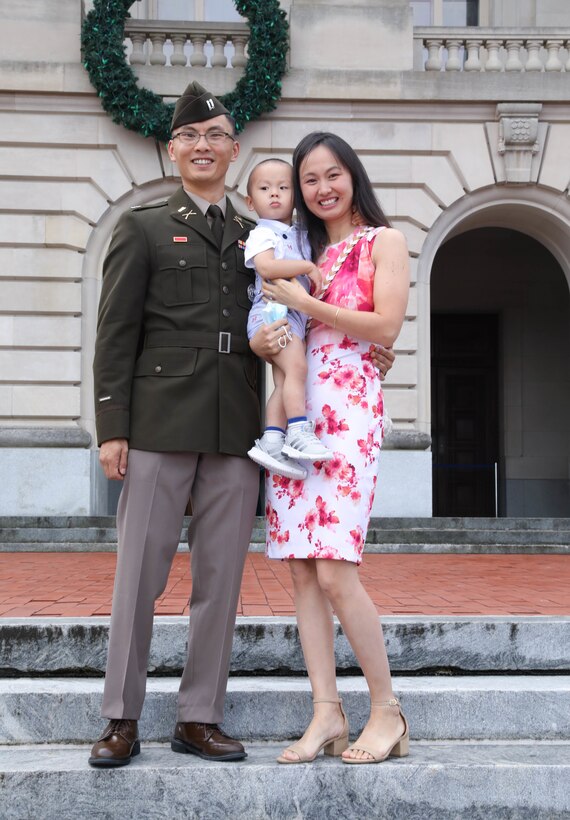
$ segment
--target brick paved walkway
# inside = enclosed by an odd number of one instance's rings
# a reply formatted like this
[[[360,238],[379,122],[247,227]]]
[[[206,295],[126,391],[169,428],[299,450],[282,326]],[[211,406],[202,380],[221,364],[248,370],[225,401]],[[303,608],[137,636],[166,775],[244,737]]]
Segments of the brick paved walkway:
[[[372,555],[365,556],[361,577],[381,614],[479,615],[570,615],[570,558],[563,555],[401,555]],[[113,553],[0,553],[0,617],[101,616],[110,614],[115,558]],[[262,554],[250,553],[247,559],[238,614],[248,616],[294,615],[294,607],[289,570],[286,563],[267,560]],[[177,553],[164,595],[157,601],[157,615],[181,615],[187,613],[191,584],[188,555]]]

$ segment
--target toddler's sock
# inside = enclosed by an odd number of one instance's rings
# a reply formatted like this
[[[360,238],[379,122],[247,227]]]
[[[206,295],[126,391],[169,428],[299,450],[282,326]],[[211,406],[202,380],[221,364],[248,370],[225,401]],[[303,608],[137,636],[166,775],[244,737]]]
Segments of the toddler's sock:
[[[263,439],[276,442],[283,439],[285,435],[285,431],[281,428],[273,426],[269,426],[265,428],[263,435]]]
[[[302,426],[302,425],[306,424],[307,420],[307,416],[299,416],[288,419],[288,428],[294,429]]]

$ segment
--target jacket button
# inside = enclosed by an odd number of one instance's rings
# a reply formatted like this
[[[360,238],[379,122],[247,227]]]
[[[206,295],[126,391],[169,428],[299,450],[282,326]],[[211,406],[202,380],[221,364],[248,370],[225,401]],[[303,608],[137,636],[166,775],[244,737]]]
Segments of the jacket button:
[[[163,368],[159,365],[156,365],[154,369],[155,373],[161,373],[162,369]]]
[[[179,259],[179,265],[180,267],[184,267],[188,264],[187,263],[185,259],[181,259],[180,261]]]
[[[230,310],[226,308],[224,308],[222,312],[222,314],[224,317],[225,318],[229,318],[231,314],[230,315]]]
[[[222,290],[223,294],[228,295],[230,292],[229,286],[225,285],[222,288]]]
[[[221,265],[222,270],[226,271],[228,268],[228,264],[226,262],[222,262]]]

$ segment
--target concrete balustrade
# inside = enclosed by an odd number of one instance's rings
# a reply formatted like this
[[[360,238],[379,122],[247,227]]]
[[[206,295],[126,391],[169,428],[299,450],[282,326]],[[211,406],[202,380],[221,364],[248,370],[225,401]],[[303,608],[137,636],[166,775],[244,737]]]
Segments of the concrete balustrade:
[[[242,69],[247,63],[246,49],[250,34],[248,25],[243,23],[216,22],[133,20],[127,22],[125,29],[127,56],[130,64],[134,66],[195,67],[209,68]]]
[[[570,71],[570,32],[557,29],[507,29],[472,27],[467,28],[432,27],[414,29],[414,40],[423,57],[422,61],[417,59],[413,70],[433,72],[557,72]]]

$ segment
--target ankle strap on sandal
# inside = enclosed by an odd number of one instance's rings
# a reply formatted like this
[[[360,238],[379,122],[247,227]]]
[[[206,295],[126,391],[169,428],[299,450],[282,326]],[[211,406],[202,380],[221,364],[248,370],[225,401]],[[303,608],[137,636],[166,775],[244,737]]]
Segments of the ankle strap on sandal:
[[[371,701],[371,706],[384,707],[391,707],[395,706],[400,707],[400,702],[398,698],[394,697],[386,701]]]
[[[320,703],[331,703],[342,704],[342,700],[341,698],[338,698],[334,699],[313,699],[313,704]]]

